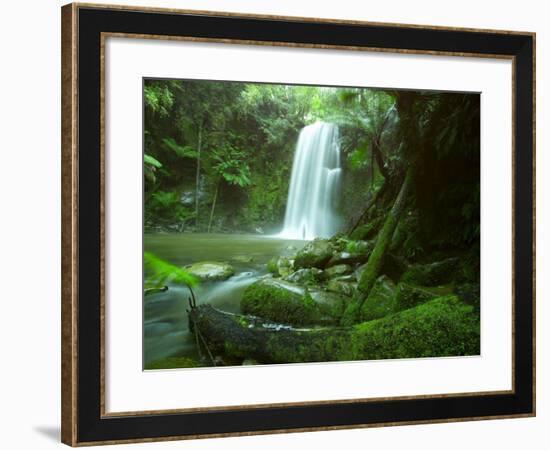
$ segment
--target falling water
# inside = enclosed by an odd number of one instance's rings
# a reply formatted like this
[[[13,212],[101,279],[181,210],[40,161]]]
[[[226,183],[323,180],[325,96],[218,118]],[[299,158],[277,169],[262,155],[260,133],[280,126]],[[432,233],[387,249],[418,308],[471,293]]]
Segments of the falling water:
[[[286,210],[284,226],[280,236],[291,239],[303,239],[308,240],[318,237],[329,237],[337,231],[338,225],[338,218],[334,209],[334,205],[339,188],[341,174],[339,141],[338,128],[333,124],[322,122],[317,122],[303,128],[300,133],[295,153]]]

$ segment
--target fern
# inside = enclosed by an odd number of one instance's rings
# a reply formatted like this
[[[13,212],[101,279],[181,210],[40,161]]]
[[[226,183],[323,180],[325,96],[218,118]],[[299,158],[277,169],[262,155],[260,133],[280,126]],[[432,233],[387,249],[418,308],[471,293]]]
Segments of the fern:
[[[169,263],[148,252],[144,252],[144,266],[147,273],[148,274],[145,281],[145,288],[157,288],[162,287],[169,283],[172,283],[192,287],[196,286],[198,282],[196,278],[184,269]]]

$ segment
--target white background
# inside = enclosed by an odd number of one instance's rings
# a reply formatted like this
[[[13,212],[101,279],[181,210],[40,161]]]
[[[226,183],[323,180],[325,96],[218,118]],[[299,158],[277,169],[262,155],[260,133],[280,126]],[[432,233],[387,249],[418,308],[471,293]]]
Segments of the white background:
[[[512,80],[511,61],[479,58],[448,57],[294,48],[108,38],[106,44],[106,250],[106,333],[106,412],[114,412],[275,403],[484,391],[511,390],[511,288],[501,280],[511,280],[511,191],[511,86]],[[352,85],[481,92],[481,306],[481,356],[464,358],[442,358],[321,364],[300,364],[194,370],[142,371],[142,304],[134,300],[141,298],[142,248],[135,243],[142,241],[142,155],[140,151],[142,135],[142,76],[167,78],[176,77]]]
[[[59,334],[60,196],[59,102],[60,92],[60,37],[59,2],[42,0],[5,4],[0,19],[2,54],[0,125],[2,157],[1,192],[2,196],[1,245],[2,301],[3,311],[0,341],[2,345],[1,399],[2,447],[13,449],[24,448],[46,449],[58,447],[60,376]],[[152,448],[210,449],[220,447],[230,449],[285,448],[362,448],[366,447],[440,449],[488,448],[511,449],[528,446],[533,449],[547,448],[550,420],[550,396],[548,388],[550,327],[545,326],[550,310],[548,305],[549,289],[542,283],[550,267],[544,255],[549,251],[547,234],[541,231],[550,229],[548,202],[539,201],[538,208],[538,324],[538,418],[530,419],[430,425],[240,438],[148,444]],[[543,176],[550,167],[546,150],[550,144],[548,130],[543,125],[549,121],[550,98],[548,94],[550,35],[547,25],[549,17],[542,1],[463,1],[458,4],[429,1],[358,2],[353,0],[341,0],[337,2],[296,0],[264,2],[239,0],[161,1],[150,0],[144,4],[174,7],[395,22],[525,30],[537,31],[537,103],[539,128],[537,137],[538,197],[543,199],[550,194],[548,176]]]

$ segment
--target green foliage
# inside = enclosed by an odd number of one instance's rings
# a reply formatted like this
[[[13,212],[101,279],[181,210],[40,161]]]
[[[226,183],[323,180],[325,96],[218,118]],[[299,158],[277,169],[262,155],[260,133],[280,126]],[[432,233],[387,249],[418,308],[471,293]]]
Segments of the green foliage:
[[[174,96],[168,87],[151,81],[151,84],[144,84],[144,100],[146,108],[150,108],[153,113],[157,113],[162,117],[167,116],[174,102]]]
[[[179,157],[184,158],[196,158],[198,154],[191,146],[182,146],[176,143],[173,137],[169,137],[167,138],[163,138],[162,141],[165,146]]]
[[[144,153],[144,175],[147,180],[153,183],[157,182],[155,176],[156,170],[162,167],[162,164],[156,159],[150,155]]]
[[[161,259],[149,252],[144,252],[144,267],[146,276],[145,279],[145,288],[155,288],[165,286],[170,283],[191,287],[196,286],[198,282],[196,278],[190,274],[184,269],[171,264]]]

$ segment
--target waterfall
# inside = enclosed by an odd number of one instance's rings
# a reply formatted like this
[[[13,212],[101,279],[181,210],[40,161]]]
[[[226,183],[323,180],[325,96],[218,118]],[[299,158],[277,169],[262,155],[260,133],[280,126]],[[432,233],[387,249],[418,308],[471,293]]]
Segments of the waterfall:
[[[296,147],[287,202],[284,226],[280,236],[285,238],[310,240],[316,237],[329,237],[335,233],[339,225],[339,221],[334,206],[339,189],[341,175],[339,138],[337,125],[321,122],[317,122],[303,128],[300,133]]]

